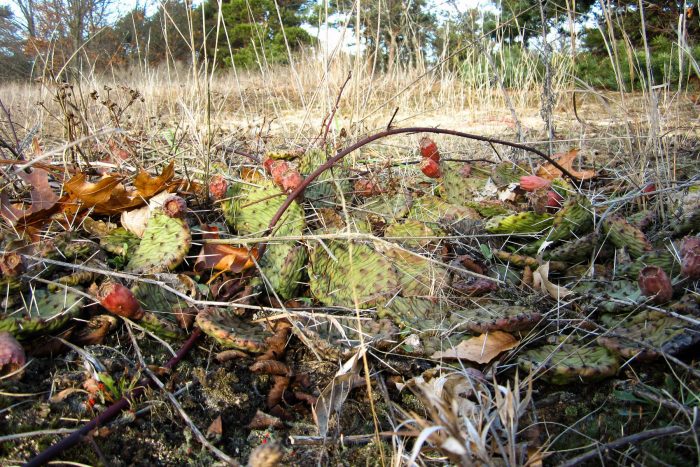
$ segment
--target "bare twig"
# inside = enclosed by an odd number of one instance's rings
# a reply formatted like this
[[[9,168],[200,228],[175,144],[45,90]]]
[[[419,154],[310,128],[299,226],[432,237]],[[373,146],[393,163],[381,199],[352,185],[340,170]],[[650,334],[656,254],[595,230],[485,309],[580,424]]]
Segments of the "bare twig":
[[[339,106],[340,99],[347,84],[350,80],[352,76],[352,72],[350,71],[345,81],[341,86],[338,93],[334,106],[331,111],[330,115],[326,118],[322,124],[322,128],[324,128],[324,133],[320,143],[324,146],[333,120]]]
[[[644,431],[620,438],[608,443],[602,444],[591,450],[583,454],[568,460],[557,467],[573,467],[582,464],[587,461],[597,457],[611,450],[617,449],[626,445],[640,443],[650,439],[678,434],[687,431],[687,429],[679,426],[670,426],[661,428]]]

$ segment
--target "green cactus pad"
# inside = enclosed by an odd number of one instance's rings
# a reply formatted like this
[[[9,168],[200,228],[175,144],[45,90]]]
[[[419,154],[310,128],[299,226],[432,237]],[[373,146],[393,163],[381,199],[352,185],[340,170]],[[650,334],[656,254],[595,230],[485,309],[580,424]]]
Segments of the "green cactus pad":
[[[231,198],[221,204],[226,220],[241,236],[259,236],[266,231],[273,216],[286,200],[287,195],[269,181],[262,181],[256,186],[246,185],[240,182],[230,190]],[[300,235],[305,225],[303,211],[297,203],[293,203],[285,212],[283,216],[277,224],[274,235],[279,236]]]
[[[233,199],[225,203],[224,211],[227,221],[242,235],[260,235],[267,229],[273,216],[285,201],[286,195],[270,182],[265,181],[259,186],[238,185]],[[261,271],[280,298],[287,299],[293,297],[303,277],[303,267],[307,256],[304,248],[291,241],[285,241],[284,243],[274,242],[269,243],[264,256],[259,261]],[[293,203],[286,211],[274,232],[274,236],[298,236],[302,234],[305,224],[303,211],[297,203]]]
[[[643,254],[634,261],[630,263],[620,264],[616,272],[621,276],[627,277],[631,279],[636,280],[641,270],[647,266],[657,266],[663,269],[669,277],[673,277],[680,273],[680,264],[675,254],[667,249],[658,249]]]
[[[418,297],[408,297],[395,296],[387,303],[377,305],[377,315],[381,318],[389,318],[397,325],[403,329],[407,329],[413,332],[438,334],[449,328],[443,319],[447,316],[447,310],[442,309],[440,305],[431,300]]]
[[[622,318],[618,315],[605,315],[601,317],[602,322],[609,327],[609,335],[604,335],[598,338],[598,343],[626,359],[633,358],[638,361],[647,361],[652,360],[659,356],[659,351],[668,354],[674,355],[692,346],[700,340],[700,334],[697,329],[689,329],[691,325],[686,321],[673,317],[657,311],[650,310],[640,312],[634,315]],[[639,341],[647,345],[640,344]]]
[[[632,258],[638,258],[653,248],[643,232],[629,223],[623,217],[614,216],[602,221],[602,227],[603,231],[606,235],[608,240],[617,248],[624,248]]]
[[[399,194],[389,196],[376,196],[354,209],[354,215],[359,218],[365,219],[372,224],[386,224],[393,223],[403,218],[408,214],[411,204],[411,199],[409,195]]]
[[[187,303],[177,295],[155,284],[140,282],[131,288],[134,295],[139,302],[146,313],[139,323],[145,328],[164,338],[176,338],[181,337],[185,334],[179,327],[174,314],[188,307]]]
[[[383,244],[377,244],[376,249],[386,256],[391,263],[395,271],[399,282],[401,295],[405,297],[419,296],[428,297],[437,296],[448,285],[448,274],[446,269],[439,264],[425,257],[403,249]]]
[[[471,199],[483,193],[484,187],[489,180],[486,178],[480,178],[473,176],[464,176],[463,171],[467,164],[458,162],[441,162],[442,182],[442,197],[449,203],[460,206],[464,206],[465,201]]]
[[[483,216],[485,218],[489,218],[500,215],[510,215],[514,213],[511,208],[507,206],[504,202],[496,200],[487,200],[481,201],[463,200],[461,204],[477,211],[479,215]]]
[[[582,236],[590,232],[593,226],[594,215],[592,206],[589,200],[583,196],[577,196],[569,199],[554,216],[552,223],[552,229],[538,241],[531,244],[524,248],[523,252],[527,254],[533,254],[538,251],[543,242],[556,242],[568,239],[573,237]]]
[[[424,196],[414,200],[408,214],[408,218],[427,223],[431,227],[440,227],[444,225],[449,225],[466,219],[473,220],[480,220],[481,216],[473,209],[457,205],[450,204],[439,198],[434,196]]]
[[[113,254],[127,256],[137,249],[141,239],[132,233],[121,227],[118,227],[100,238],[100,246],[106,251]]]
[[[530,175],[530,171],[528,169],[509,162],[504,162],[497,165],[492,169],[491,176],[492,179],[495,184],[500,187],[508,185],[512,183],[519,183],[520,177]]]
[[[518,363],[521,369],[528,372],[539,370],[543,379],[557,385],[581,382],[588,383],[598,381],[615,375],[620,367],[616,355],[604,347],[594,345],[586,346],[574,342],[561,344],[546,345],[523,352],[518,358]]]
[[[331,254],[318,244],[312,246],[309,255],[309,284],[311,292],[319,301],[328,306],[355,307],[354,295],[360,307],[365,308],[379,302],[384,302],[397,293],[400,287],[399,281],[390,260],[367,244],[359,243],[353,244],[353,253],[351,258],[348,242],[332,241],[325,244]]]
[[[400,244],[406,248],[417,249],[426,249],[431,243],[435,242],[438,236],[442,236],[440,232],[436,231],[420,221],[410,219],[403,222],[395,222],[388,225],[385,229],[384,236],[393,242]]]
[[[529,211],[519,213],[507,216],[496,216],[488,220],[484,227],[487,232],[494,234],[535,234],[543,231],[551,226],[553,221],[553,217],[547,213],[539,214]]]
[[[151,274],[174,269],[183,261],[191,245],[191,236],[189,228],[183,219],[169,217],[160,211],[154,211],[149,219],[139,246],[133,253],[126,268],[130,272],[142,274]]]
[[[600,311],[610,313],[615,313],[628,312],[637,309],[643,302],[647,301],[647,297],[643,296],[636,281],[618,280],[609,281],[583,280],[577,283],[571,290],[580,295],[583,299],[578,302],[589,312],[595,312]]]
[[[315,207],[334,207],[340,205],[342,196],[349,200],[353,189],[350,179],[350,173],[341,165],[336,165],[321,173],[304,191],[304,199]],[[301,175],[305,177],[314,171],[321,165],[327,161],[326,153],[321,149],[311,149],[305,153],[299,158],[298,169]]]
[[[85,301],[83,296],[68,289],[63,289],[54,293],[49,292],[45,289],[32,289],[23,294],[23,301],[18,301],[19,309],[10,310],[6,313],[0,313],[0,331],[8,331],[20,340],[39,335],[53,332],[61,328],[80,313]]]
[[[235,315],[231,309],[211,307],[199,312],[196,318],[196,323],[202,331],[214,339],[223,347],[237,349],[253,353],[264,353],[267,348],[266,340],[273,336],[272,332],[264,325],[241,318]]]
[[[539,311],[523,306],[495,304],[486,304],[481,307],[477,308],[462,310],[456,310],[452,312],[454,319],[460,322],[460,328],[465,328],[474,333],[484,333],[495,330],[511,332],[529,330],[542,320],[542,315]]]
[[[306,261],[308,257],[306,248],[302,245],[299,245],[292,242],[286,242],[282,243],[272,243],[268,245],[265,255],[260,262],[261,272],[267,279],[270,285],[282,300],[286,300],[294,297],[303,279]]]
[[[572,263],[589,260],[598,243],[598,234],[592,231],[591,233],[564,243],[551,250],[546,256],[548,260],[568,262]]]

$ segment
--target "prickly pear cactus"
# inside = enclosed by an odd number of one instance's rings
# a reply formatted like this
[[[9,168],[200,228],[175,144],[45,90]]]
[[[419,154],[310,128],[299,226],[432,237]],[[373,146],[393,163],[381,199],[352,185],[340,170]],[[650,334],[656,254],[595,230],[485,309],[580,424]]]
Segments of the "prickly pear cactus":
[[[409,219],[404,222],[395,222],[390,224],[385,228],[384,237],[407,248],[416,249],[425,249],[444,234],[431,228],[424,223],[416,220]]]
[[[0,315],[0,331],[8,331],[20,340],[42,334],[53,332],[63,327],[74,317],[78,316],[81,311],[85,301],[84,297],[68,289],[64,289],[58,292],[51,293],[44,289],[31,289],[24,294],[21,308],[13,310],[8,309],[6,313]]]
[[[138,247],[133,253],[126,268],[129,272],[151,274],[174,269],[183,261],[191,245],[191,236],[189,228],[183,219],[167,217],[162,211],[154,211],[148,221],[144,234]]]
[[[523,352],[518,359],[518,363],[521,369],[528,372],[538,371],[545,380],[558,385],[581,382],[587,383],[601,380],[615,375],[619,368],[619,361],[613,353],[604,347],[593,345],[586,346],[576,342],[564,342],[566,343],[546,345]]]
[[[259,181],[257,187],[240,183],[229,189],[230,198],[222,203],[222,208],[226,221],[242,236],[259,236],[266,231],[273,216],[285,201],[287,195],[269,181]],[[282,218],[278,223],[274,235],[279,236],[300,235],[305,225],[303,211],[297,203],[293,203],[286,211]]]
[[[412,200],[409,194],[399,194],[387,196],[378,196],[374,197],[363,204],[355,208],[355,215],[360,218],[365,219],[373,225],[394,223],[406,216],[411,206]]]
[[[117,255],[127,256],[137,249],[141,239],[132,233],[121,227],[112,230],[100,238],[100,246],[107,252]]]
[[[640,312],[632,316],[612,315],[605,315],[601,317],[602,322],[609,327],[609,333],[598,338],[598,343],[616,353],[625,359],[634,358],[638,361],[648,361],[657,358],[660,351],[664,353],[674,355],[692,346],[700,340],[700,334],[697,329],[691,331],[689,322],[665,314],[657,311],[650,310]]]
[[[598,244],[598,236],[596,232],[591,233],[561,244],[550,251],[546,256],[548,260],[569,262],[573,263],[590,260],[592,254]]]
[[[652,250],[652,246],[643,232],[629,223],[622,217],[615,216],[603,220],[602,225],[603,232],[607,235],[607,239],[617,248],[624,248],[632,258],[638,258],[648,251]]]
[[[510,162],[504,162],[497,165],[492,169],[491,176],[492,179],[495,184],[500,187],[519,182],[521,176],[530,175],[529,170]]]
[[[485,218],[489,218],[500,215],[508,215],[513,214],[513,210],[503,202],[498,200],[485,200],[481,201],[463,200],[461,204],[466,207],[472,208],[477,211],[477,213]]]
[[[523,250],[526,254],[533,254],[538,251],[543,242],[556,242],[587,234],[592,229],[594,215],[592,206],[589,200],[584,196],[576,196],[569,199],[554,216],[552,222],[552,227],[540,240],[529,245]]]
[[[547,213],[540,214],[530,211],[527,211],[507,216],[496,216],[490,219],[486,222],[484,227],[487,232],[495,234],[534,234],[542,231],[550,227],[553,221],[553,217]]]
[[[196,323],[202,331],[214,339],[223,347],[237,349],[253,353],[264,353],[268,347],[266,340],[274,335],[264,324],[255,323],[237,316],[230,309],[210,307],[200,312],[196,318]]]
[[[163,338],[174,338],[183,337],[184,333],[179,327],[175,318],[175,314],[188,306],[187,303],[175,294],[155,284],[139,282],[131,288],[134,295],[146,312],[144,316],[139,322],[139,324]]]
[[[490,331],[497,330],[512,332],[527,330],[532,328],[542,320],[542,314],[538,311],[528,307],[514,305],[492,304],[486,304],[481,307],[467,310],[457,310],[453,311],[453,315],[462,318],[461,323],[472,332],[477,333],[486,333]]]
[[[674,214],[675,219],[672,227],[674,232],[677,236],[700,231],[700,185],[696,185],[688,189],[690,190],[682,197],[678,205],[678,208]]]
[[[424,196],[414,200],[408,214],[408,218],[427,223],[431,227],[439,227],[452,224],[467,219],[476,221],[482,219],[474,209],[457,205],[450,204],[439,198],[434,196]]]
[[[256,187],[239,184],[232,199],[224,203],[223,208],[226,219],[240,235],[260,235],[267,229],[273,216],[284,202],[287,196],[270,182],[263,181]],[[266,279],[265,284],[269,284],[283,300],[293,297],[303,277],[303,269],[307,256],[305,248],[292,241],[287,240],[282,242],[271,242],[259,262],[261,273]],[[292,203],[276,226],[273,236],[298,236],[302,234],[305,225],[303,209],[296,203]]]
[[[595,312],[599,311],[611,313],[617,313],[633,311],[648,299],[643,296],[636,281],[618,280],[609,281],[581,280],[571,289],[584,298],[578,302],[589,312]]]
[[[457,162],[448,162],[446,161],[441,163],[442,179],[442,196],[448,202],[455,205],[461,206],[465,205],[465,201],[473,198],[481,194],[488,180],[487,178],[482,178],[465,174],[465,168],[470,167],[466,164]]]
[[[313,245],[310,249],[308,270],[310,291],[319,301],[328,306],[355,307],[355,297],[360,308],[365,308],[377,303],[385,302],[399,291],[400,287],[399,280],[389,259],[378,252],[369,245],[362,243],[353,243],[351,256],[349,242],[333,241],[324,243],[328,251],[319,244]]]
[[[657,249],[643,254],[634,261],[630,263],[621,264],[616,271],[620,276],[627,277],[631,279],[636,279],[643,268],[647,266],[657,266],[663,269],[670,278],[680,273],[681,266],[675,254],[667,249]]]
[[[448,286],[448,272],[439,262],[432,261],[421,255],[382,243],[377,243],[374,248],[380,252],[391,262],[399,282],[400,292],[403,297],[435,297]]]
[[[282,243],[272,243],[268,245],[265,255],[260,262],[261,274],[266,278],[266,284],[270,286],[282,300],[287,300],[295,296],[304,276],[305,266],[308,257],[306,249],[304,245],[300,245],[293,242],[284,242]]]
[[[426,332],[440,332],[445,329],[445,319],[448,314],[447,310],[431,300],[418,297],[408,297],[396,296],[386,303],[377,305],[377,315],[381,318],[386,318],[390,319],[400,328],[419,333]]]
[[[349,200],[353,189],[350,179],[350,173],[344,169],[342,165],[335,165],[322,173],[304,190],[304,198],[316,208],[323,207],[334,207],[339,205],[341,201],[341,196]],[[327,161],[326,153],[321,149],[311,149],[302,155],[299,159],[298,169],[301,175],[305,177],[314,171],[321,165]]]

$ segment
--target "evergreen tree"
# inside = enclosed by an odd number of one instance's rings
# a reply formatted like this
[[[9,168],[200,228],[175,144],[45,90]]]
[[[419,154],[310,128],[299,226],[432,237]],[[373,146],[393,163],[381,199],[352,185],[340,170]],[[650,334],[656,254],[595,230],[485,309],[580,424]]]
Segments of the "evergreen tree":
[[[306,44],[312,43],[312,37],[301,27],[306,5],[304,0],[277,0],[278,11],[274,0],[260,0],[256,1],[240,0],[225,0],[221,7],[221,19],[224,23],[219,25],[219,33],[217,37],[218,2],[214,0],[207,0],[204,7],[204,13],[207,20],[207,52],[211,58],[216,54],[217,61],[229,66],[233,64],[244,67],[251,67],[258,63],[288,63],[288,55],[287,44],[291,52],[297,51]]]

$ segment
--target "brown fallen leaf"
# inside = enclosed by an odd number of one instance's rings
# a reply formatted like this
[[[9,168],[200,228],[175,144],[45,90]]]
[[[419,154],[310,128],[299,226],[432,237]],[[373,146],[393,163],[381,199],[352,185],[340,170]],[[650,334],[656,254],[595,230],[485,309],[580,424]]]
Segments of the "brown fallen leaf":
[[[45,169],[35,168],[29,173],[22,171],[16,173],[27,185],[31,187],[31,211],[34,212],[50,208],[58,202],[59,197],[50,186],[48,178],[48,173]]]
[[[258,430],[272,428],[281,428],[283,425],[282,421],[278,418],[268,414],[258,409],[252,420],[248,423],[247,427],[251,429]]]
[[[488,363],[501,353],[517,346],[519,342],[515,337],[508,333],[496,330],[488,333],[466,339],[455,347],[444,351],[435,352],[431,357],[434,358],[468,360],[476,363],[483,364]]]
[[[152,177],[143,171],[139,173],[134,181],[135,190],[127,190],[121,182],[122,177],[111,175],[106,175],[96,182],[88,182],[85,174],[77,174],[64,184],[64,188],[73,199],[74,206],[91,209],[96,214],[113,215],[142,206],[150,198],[160,191],[174,189],[178,184],[171,183],[174,172],[173,163],[171,163],[160,176]]]
[[[222,418],[220,415],[215,419],[214,419],[207,429],[206,434],[208,438],[215,437],[220,437],[223,433],[223,429]]]
[[[202,248],[195,263],[194,270],[197,272],[202,272],[207,270],[226,271],[237,273],[255,267],[255,262],[252,258],[258,259],[258,252],[257,248],[250,249],[243,247],[235,247],[230,245],[205,243]]]
[[[160,192],[167,188],[167,186],[172,180],[175,173],[174,166],[174,162],[172,162],[166,167],[165,167],[159,176],[152,177],[147,172],[142,169],[136,177],[134,181],[134,185],[139,195],[145,198],[149,198]]]
[[[570,151],[553,155],[552,158],[568,171],[573,176],[581,180],[587,180],[598,176],[595,170],[583,170],[579,171],[573,168],[573,165],[580,149],[572,149]],[[555,167],[553,164],[548,163],[541,166],[536,173],[536,175],[548,180],[552,180],[559,178],[563,175],[562,171]]]

